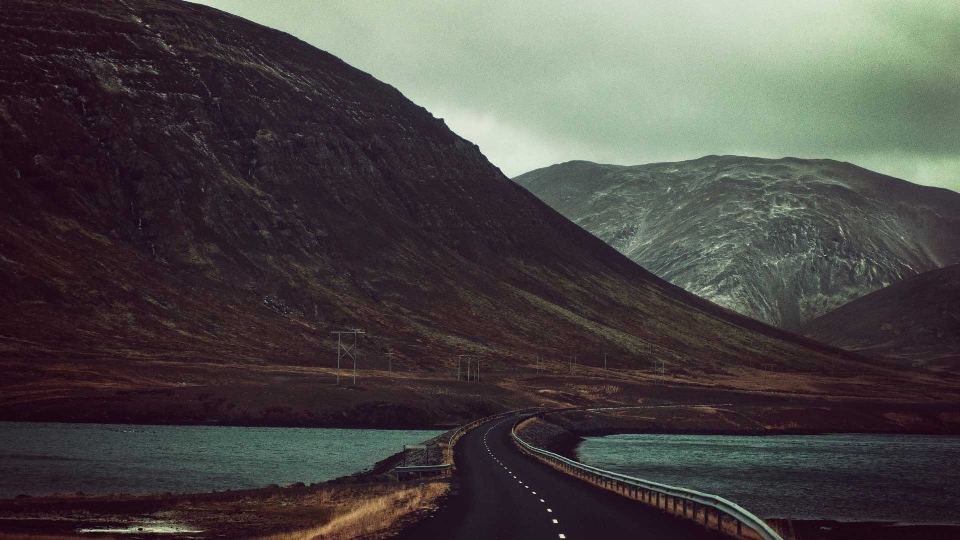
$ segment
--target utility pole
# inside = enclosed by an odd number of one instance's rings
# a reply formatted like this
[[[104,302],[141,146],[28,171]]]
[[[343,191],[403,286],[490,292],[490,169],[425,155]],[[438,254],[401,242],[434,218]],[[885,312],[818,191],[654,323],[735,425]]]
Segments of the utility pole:
[[[460,371],[460,367],[462,359],[466,358],[468,362],[467,373],[467,379],[468,383],[471,379],[471,359],[475,357],[472,355],[458,355],[458,376],[457,380],[461,380]]]
[[[396,354],[393,352],[387,352],[386,355],[388,359],[388,369],[389,377],[392,377],[392,357]]]
[[[366,333],[359,330],[352,330],[350,331],[335,331],[331,333],[338,335],[337,350],[337,384],[339,387],[340,379],[340,369],[341,359],[348,357],[353,361],[353,383],[355,386],[356,380],[356,363],[357,343],[357,335]],[[344,344],[342,336],[345,334],[352,334],[353,337],[352,344]]]

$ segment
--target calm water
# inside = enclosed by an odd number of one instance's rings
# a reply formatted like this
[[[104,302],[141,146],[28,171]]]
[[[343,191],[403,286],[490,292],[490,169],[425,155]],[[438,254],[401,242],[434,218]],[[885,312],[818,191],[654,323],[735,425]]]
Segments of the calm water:
[[[320,482],[362,470],[403,449],[401,445],[418,443],[438,435],[439,431],[348,430],[342,429],[150,426],[85,424],[15,423],[0,422],[0,498],[10,498],[22,493],[33,495],[82,492],[90,494],[168,492],[195,492],[262,487],[272,484],[286,485],[296,482]]]
[[[691,488],[722,496],[739,504],[761,517],[820,518],[843,520],[886,520],[916,523],[960,523],[960,437],[887,435],[770,436],[766,437],[669,435],[617,435],[588,438],[578,449],[579,458],[585,463],[604,469],[671,485]]]

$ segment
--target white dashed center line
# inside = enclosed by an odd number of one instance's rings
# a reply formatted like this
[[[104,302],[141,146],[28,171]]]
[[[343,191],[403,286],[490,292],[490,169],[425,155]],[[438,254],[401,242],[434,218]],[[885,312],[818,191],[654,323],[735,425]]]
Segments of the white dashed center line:
[[[489,446],[486,433],[483,440],[484,441],[484,445],[488,453],[495,462],[503,467],[506,473],[514,479],[518,479],[518,484],[522,485],[525,489],[530,490],[530,486],[524,483],[501,461],[494,454]],[[487,430],[487,435],[495,427],[503,422],[502,420]],[[566,538],[565,534],[561,533],[557,536],[562,540]],[[553,524],[559,524],[559,519],[552,519]],[[547,508],[546,511],[552,514],[553,512],[552,508]],[[537,495],[537,491],[531,491],[531,495]],[[545,499],[541,498],[538,500],[542,503],[545,503]]]

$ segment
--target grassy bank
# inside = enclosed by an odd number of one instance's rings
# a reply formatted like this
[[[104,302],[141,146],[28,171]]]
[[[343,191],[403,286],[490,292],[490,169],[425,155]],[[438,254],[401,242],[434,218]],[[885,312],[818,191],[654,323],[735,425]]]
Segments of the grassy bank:
[[[202,531],[162,534],[163,539],[190,539],[224,538],[278,540],[294,540],[321,537],[327,539],[365,537],[375,538],[396,529],[407,519],[412,519],[434,508],[438,498],[448,490],[448,483],[444,481],[429,482],[399,482],[337,485],[317,484],[311,486],[295,485],[288,487],[188,495],[102,496],[94,497],[60,496],[0,501],[0,540],[56,540],[122,537],[127,540],[158,536],[134,533],[118,535],[95,533],[76,534],[79,529],[103,529],[135,527],[146,522]]]
[[[383,495],[358,500],[341,500],[337,503],[333,518],[327,523],[318,527],[260,537],[260,540],[312,540],[318,538],[326,540],[344,540],[356,538],[380,538],[394,531],[405,522],[414,519],[418,515],[435,508],[438,498],[448,491],[449,483],[440,481],[405,487]]]

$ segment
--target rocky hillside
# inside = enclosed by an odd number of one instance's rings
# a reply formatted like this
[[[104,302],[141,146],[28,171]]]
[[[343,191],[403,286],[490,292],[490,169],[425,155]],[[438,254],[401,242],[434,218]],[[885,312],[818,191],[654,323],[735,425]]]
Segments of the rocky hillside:
[[[915,274],[960,262],[960,194],[942,189],[921,186],[831,160],[763,159],[729,156],[711,156],[691,161],[625,167],[574,161],[530,172],[514,179],[557,210],[658,276],[697,295],[748,316],[795,332],[806,322],[863,295]]]
[[[890,358],[917,365],[960,371],[960,264],[914,276],[857,299],[810,322],[802,329],[805,334],[815,339],[867,355]]]
[[[473,146],[392,87],[293,37],[208,8],[170,0],[92,0],[88,2],[5,0],[0,17],[0,201],[0,386],[0,418],[92,419],[108,408],[113,420],[270,422],[319,407],[317,377],[330,377],[337,362],[332,330],[363,328],[361,369],[385,368],[387,351],[405,372],[452,374],[457,353],[482,354],[492,370],[530,363],[535,353],[544,354],[553,370],[565,369],[567,355],[579,353],[581,365],[599,362],[600,351],[612,354],[621,368],[649,367],[654,357],[676,376],[729,373],[738,381],[744,365],[799,372],[821,369],[825,348],[718,308],[656,278],[510,181]],[[351,422],[336,409],[353,406],[387,424],[424,424],[471,398],[502,409],[508,397],[397,382],[389,390],[344,393],[324,405],[333,417],[298,418],[297,422]],[[433,412],[421,409],[428,392],[437,402]]]

